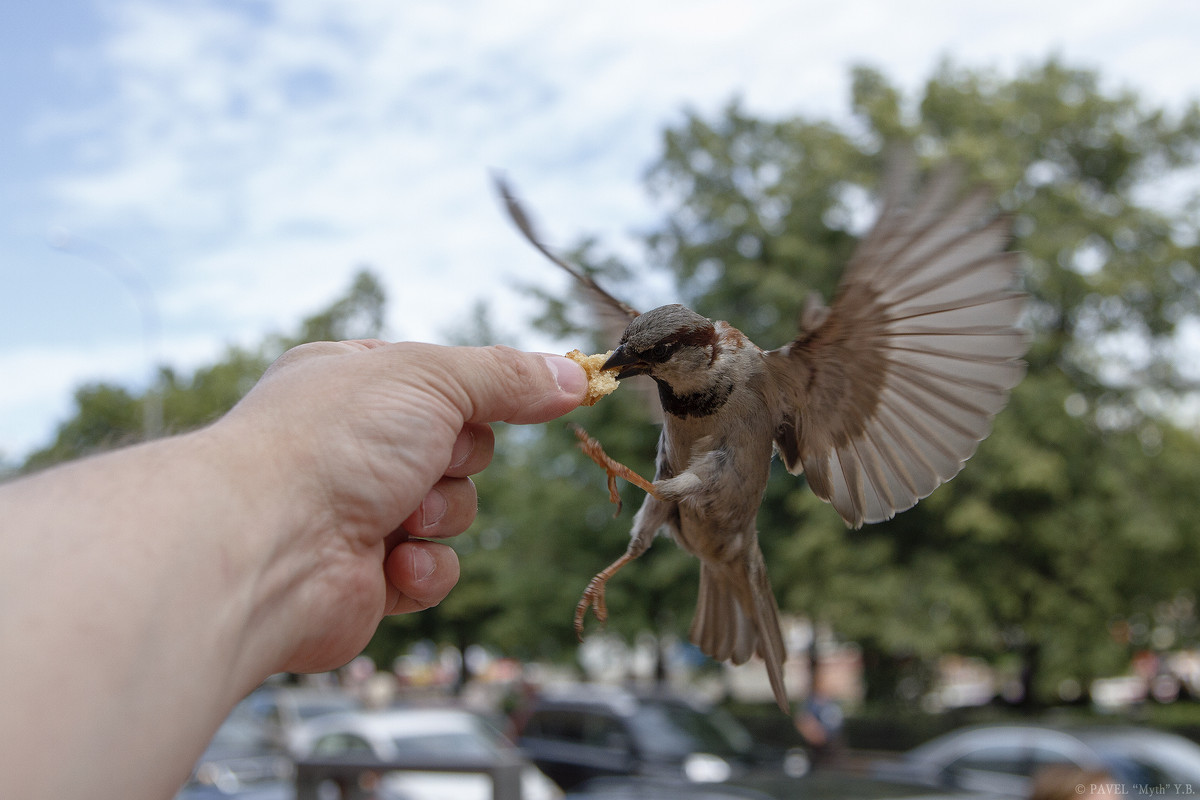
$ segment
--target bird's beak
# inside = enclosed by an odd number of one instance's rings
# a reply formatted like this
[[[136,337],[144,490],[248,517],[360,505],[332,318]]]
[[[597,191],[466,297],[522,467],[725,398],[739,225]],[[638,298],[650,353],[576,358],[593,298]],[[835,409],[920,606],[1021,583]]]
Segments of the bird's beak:
[[[637,375],[646,374],[649,370],[650,365],[643,361],[623,346],[618,346],[604,364],[602,369],[607,370],[620,368],[616,378],[621,379]]]

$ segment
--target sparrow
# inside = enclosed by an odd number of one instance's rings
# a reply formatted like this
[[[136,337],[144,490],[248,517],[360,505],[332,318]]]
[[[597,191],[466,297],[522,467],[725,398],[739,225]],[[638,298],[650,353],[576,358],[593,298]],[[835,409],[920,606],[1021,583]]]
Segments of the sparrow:
[[[628,550],[589,584],[575,616],[579,631],[589,604],[602,622],[605,617],[604,586],[617,570],[646,551],[660,530],[700,561],[699,595],[688,638],[707,656],[739,665],[757,654],[765,664],[774,697],[785,714],[789,708],[783,673],[786,654],[776,604],[757,536],[756,519],[775,454],[852,528],[892,518],[956,475],[989,432],[991,422],[1023,375],[1027,335],[1018,325],[1026,295],[1018,290],[1019,254],[1009,250],[1011,219],[994,211],[991,190],[981,186],[963,193],[959,167],[947,163],[920,186],[912,154],[894,155],[883,182],[882,203],[872,229],[858,242],[830,305],[811,294],[800,316],[798,336],[778,349],[763,350],[728,322],[711,320],[680,304],[665,305],[642,313],[616,299],[582,271],[558,258],[540,242],[526,213],[501,177],[496,182],[513,222],[533,245],[582,283],[602,305],[628,321],[604,368],[617,370],[618,380],[645,374],[655,381],[663,414],[654,481],[633,522]]]

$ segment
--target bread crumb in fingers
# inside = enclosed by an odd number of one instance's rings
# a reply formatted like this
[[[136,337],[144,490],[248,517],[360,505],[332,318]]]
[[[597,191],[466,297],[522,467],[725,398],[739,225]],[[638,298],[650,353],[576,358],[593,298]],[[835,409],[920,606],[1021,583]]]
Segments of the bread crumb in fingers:
[[[584,369],[588,378],[588,386],[587,393],[581,404],[587,406],[592,406],[601,398],[615,391],[619,384],[617,377],[617,368],[604,370],[603,365],[612,354],[611,350],[604,354],[587,355],[576,349],[566,353],[566,357],[580,364]]]

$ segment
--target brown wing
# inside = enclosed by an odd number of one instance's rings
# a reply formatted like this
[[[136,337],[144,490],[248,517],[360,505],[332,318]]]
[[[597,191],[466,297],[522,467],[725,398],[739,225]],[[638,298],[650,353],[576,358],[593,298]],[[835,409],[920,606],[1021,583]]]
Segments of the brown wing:
[[[1007,403],[1008,392],[1023,377],[1027,335],[1016,326],[1025,298],[1016,288],[1019,255],[1004,250],[1009,238],[1009,220],[993,215],[990,192],[978,188],[959,200],[960,177],[954,166],[941,168],[918,195],[913,191],[915,168],[907,153],[895,162],[887,179],[879,219],[852,256],[831,307],[806,311],[804,329],[791,344],[767,354],[768,364],[784,398],[784,420],[775,439],[789,472],[806,473],[809,486],[852,526],[889,519],[956,475],[989,432],[992,417]]]
[[[578,268],[561,259],[549,250],[540,240],[533,227],[531,220],[502,175],[494,172],[493,180],[511,219],[518,229],[530,243],[552,262],[571,275],[587,289],[593,310],[598,320],[607,332],[614,333],[613,340],[619,337],[630,320],[640,315],[638,311],[614,297],[605,290],[593,279]]]

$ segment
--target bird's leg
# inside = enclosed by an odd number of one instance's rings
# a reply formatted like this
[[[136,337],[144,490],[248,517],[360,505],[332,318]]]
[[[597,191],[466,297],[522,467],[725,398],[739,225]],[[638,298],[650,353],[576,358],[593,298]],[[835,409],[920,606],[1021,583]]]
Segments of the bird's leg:
[[[573,623],[578,637],[582,642],[584,622],[588,608],[592,608],[598,621],[603,624],[607,621],[607,611],[605,600],[605,590],[607,582],[624,566],[637,558],[645,552],[653,538],[652,534],[649,536],[635,535],[624,554],[590,580],[577,606]]]
[[[635,559],[636,555],[627,552],[618,559],[591,579],[586,587],[576,608],[574,619],[574,626],[578,638],[581,642],[583,638],[584,622],[588,608],[592,608],[598,621],[603,625],[607,618],[607,610],[605,602],[605,589],[607,581],[612,578],[621,567]]]
[[[591,579],[577,605],[574,620],[577,635],[582,641],[584,622],[588,608],[592,608],[598,621],[602,624],[606,621],[605,587],[607,583],[621,568],[641,555],[649,547],[655,532],[663,522],[656,513],[649,511],[646,506],[659,505],[649,500],[635,518],[633,537],[625,553],[614,562]],[[580,426],[572,425],[573,429],[580,443],[581,450],[606,471],[610,498],[616,506],[618,516],[621,509],[621,500],[616,487],[616,478],[621,477],[642,489],[658,501],[662,499],[653,484],[626,466],[608,456],[598,441],[593,438]]]
[[[581,426],[573,425],[573,429],[580,443],[580,449],[606,471],[607,476],[610,500],[618,507],[614,516],[619,515],[622,506],[621,499],[616,487],[616,478],[621,477],[657,499],[661,499],[657,493],[654,484],[624,465],[608,456],[599,442],[588,434]],[[623,562],[619,560],[609,569],[615,572]]]

